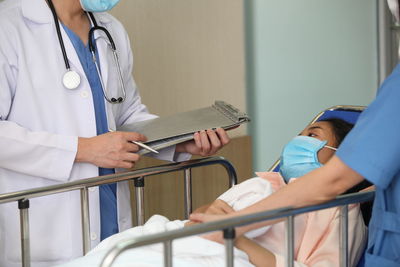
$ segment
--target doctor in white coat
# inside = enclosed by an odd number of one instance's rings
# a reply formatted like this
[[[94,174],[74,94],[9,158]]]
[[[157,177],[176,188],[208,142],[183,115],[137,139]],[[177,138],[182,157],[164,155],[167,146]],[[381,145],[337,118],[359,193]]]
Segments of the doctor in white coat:
[[[99,134],[98,105],[106,109],[108,128],[114,128],[124,124],[154,118],[142,103],[132,76],[133,62],[129,39],[122,25],[112,16],[103,12],[93,13],[97,24],[107,29],[116,44],[122,78],[126,95],[121,90],[111,53],[106,43],[97,41],[105,36],[104,32],[96,31],[94,35],[102,82],[109,96],[122,96],[125,101],[112,105],[102,95],[102,101],[96,103],[92,81],[87,76],[71,37],[71,32],[86,46],[90,29],[94,23],[84,11],[103,11],[111,8],[119,1],[81,0],[53,0],[57,17],[54,18],[47,0],[5,0],[0,6],[0,193],[10,192],[77,180],[99,175],[99,168],[132,168],[139,157],[136,153],[139,147],[128,141],[144,141],[145,137],[137,133],[115,132],[106,132]],[[32,199],[30,205],[31,258],[33,266],[48,266],[67,261],[82,255],[79,191]],[[18,204],[0,204],[0,266],[21,266]],[[210,155],[229,142],[229,138],[222,129],[195,134],[195,140],[163,151],[159,156],[167,160],[186,160],[191,154]],[[116,188],[117,204],[117,220],[119,232],[131,226],[128,186],[120,182]],[[101,232],[100,219],[101,215],[99,189],[93,187],[89,192],[92,247],[100,242]],[[80,79],[63,83],[67,61],[72,72],[79,74]],[[63,56],[56,25],[60,22],[59,29],[65,48],[67,60]],[[71,90],[65,87],[77,87]]]

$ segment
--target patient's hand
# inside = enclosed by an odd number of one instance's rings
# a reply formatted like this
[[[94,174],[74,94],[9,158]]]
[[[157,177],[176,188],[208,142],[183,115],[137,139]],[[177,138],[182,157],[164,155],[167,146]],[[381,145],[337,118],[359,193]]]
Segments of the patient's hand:
[[[233,208],[228,204],[224,201],[220,199],[218,199],[213,202],[210,205],[205,211],[204,213],[207,214],[220,215],[224,214],[228,214],[234,212]]]
[[[211,214],[199,213],[195,213],[190,215],[190,219],[192,224],[202,223],[214,221],[219,220],[227,219],[232,216],[228,214]],[[222,244],[224,241],[222,234],[222,231],[215,231],[217,232],[213,232],[202,235],[200,236],[211,241],[217,242]],[[241,233],[237,233],[236,232],[237,236],[243,234]]]
[[[228,214],[234,212],[233,208],[228,204],[224,201],[219,199],[217,199],[211,203],[208,207],[204,207],[201,212],[196,214],[204,214],[217,215],[221,215]],[[188,226],[196,224],[201,222],[191,220],[185,223],[185,226]],[[204,208],[204,212],[203,210]]]
[[[202,223],[214,221],[219,220],[227,219],[231,217],[227,214],[214,214],[198,213],[194,213],[190,215],[189,219],[194,222],[198,223]]]
[[[234,212],[233,208],[223,200],[217,199],[208,206],[204,212],[198,213],[192,213],[189,218],[190,222],[186,223],[185,226],[188,225],[199,223],[224,219],[229,218],[228,214],[230,214]]]

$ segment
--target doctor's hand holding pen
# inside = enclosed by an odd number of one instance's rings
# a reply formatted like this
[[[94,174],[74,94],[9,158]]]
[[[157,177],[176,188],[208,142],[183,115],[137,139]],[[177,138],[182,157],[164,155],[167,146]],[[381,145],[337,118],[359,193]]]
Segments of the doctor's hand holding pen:
[[[134,132],[120,132],[110,132],[100,135],[88,138],[79,137],[78,142],[78,149],[75,161],[78,162],[86,162],[91,163],[99,167],[108,168],[124,168],[128,169],[133,167],[140,157],[136,152],[139,150],[139,146],[131,142],[134,141],[144,142],[148,139],[144,135]]]

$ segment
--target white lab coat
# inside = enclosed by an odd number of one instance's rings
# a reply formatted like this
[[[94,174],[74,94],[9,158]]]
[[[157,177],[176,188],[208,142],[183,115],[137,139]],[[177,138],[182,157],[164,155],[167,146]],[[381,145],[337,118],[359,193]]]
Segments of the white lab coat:
[[[11,0],[0,3],[0,194],[98,176],[98,167],[87,163],[74,163],[77,147],[78,137],[91,137],[96,135],[95,114],[90,87],[73,46],[62,27],[61,30],[71,68],[81,74],[81,84],[76,90],[69,90],[64,88],[61,81],[66,70],[51,12],[44,0]],[[30,229],[32,266],[50,266],[82,255],[80,197],[79,192],[73,192],[32,199],[30,205]],[[107,13],[95,14],[98,24],[108,29],[114,39],[118,52],[127,94],[126,100],[122,104],[112,105],[113,119],[108,118],[110,124],[121,125],[152,118],[141,101],[131,74],[133,62],[129,39],[123,27],[117,20]],[[21,266],[20,259],[19,213],[16,203],[0,205],[0,266]],[[120,183],[117,190],[118,200],[119,229],[124,230],[131,226],[131,218],[128,186]],[[97,187],[89,190],[92,248],[100,241],[99,191]],[[107,49],[105,43],[101,41],[98,45],[102,76],[107,88],[111,91],[117,90],[118,80],[109,73]],[[174,156],[174,148],[164,152],[163,158],[172,160]]]

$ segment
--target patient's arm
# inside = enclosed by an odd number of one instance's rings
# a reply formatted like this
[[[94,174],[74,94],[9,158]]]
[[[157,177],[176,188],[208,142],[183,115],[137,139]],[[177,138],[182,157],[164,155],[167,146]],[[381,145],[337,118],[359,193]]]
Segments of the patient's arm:
[[[276,264],[275,255],[267,249],[261,246],[257,243],[252,240],[245,237],[245,236],[241,236],[237,238],[235,242],[235,246],[239,249],[243,251],[248,255],[250,262],[254,265],[258,267],[266,266],[275,266]]]

